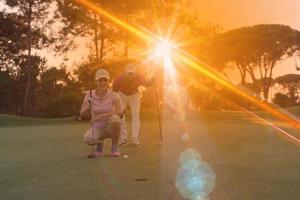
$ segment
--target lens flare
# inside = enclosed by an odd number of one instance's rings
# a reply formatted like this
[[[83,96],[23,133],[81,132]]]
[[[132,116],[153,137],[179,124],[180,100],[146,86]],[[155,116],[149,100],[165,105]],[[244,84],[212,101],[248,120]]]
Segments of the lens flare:
[[[200,154],[199,154],[197,150],[190,148],[187,149],[181,153],[179,160],[181,165],[183,165],[187,162],[191,160],[197,160],[201,161],[201,159],[202,159]]]
[[[213,81],[222,85],[229,89],[233,92],[254,105],[257,106],[263,110],[268,112],[279,119],[290,124],[292,126],[298,129],[300,128],[300,124],[299,119],[293,116],[287,114],[267,103],[263,102],[259,99],[248,94],[235,86],[229,82],[222,76],[217,71],[213,70],[210,66],[196,58],[192,55],[178,48],[172,48],[172,55],[176,60],[186,67],[196,70],[196,72],[206,77],[207,77]],[[132,25],[120,19],[98,6],[87,0],[73,0],[76,2],[90,9],[96,13],[100,14],[104,17],[113,22],[117,25],[123,28],[147,42],[162,41],[156,34],[148,32],[142,29]],[[173,63],[169,55],[169,59],[164,60],[165,69],[172,65]],[[292,139],[298,144],[300,144],[299,139],[296,140]]]
[[[159,57],[160,56],[164,58],[171,57],[172,53],[172,49],[174,45],[169,41],[164,39],[161,39],[161,41],[159,41],[154,52],[154,56],[155,55]]]
[[[213,191],[215,184],[215,175],[211,168],[203,161],[201,160],[201,156],[196,149],[189,148],[181,153],[179,161],[180,161],[180,166],[177,171],[176,180],[176,184],[175,182],[176,187],[180,193],[184,198],[191,199],[207,199],[208,195]]]
[[[154,49],[150,56],[152,60],[153,59],[155,60],[162,61],[163,63],[163,67],[165,74],[169,76],[169,78],[173,78],[176,77],[175,66],[173,62],[172,54],[172,50],[177,46],[170,41],[162,38],[159,38],[159,41],[155,40],[154,43],[155,48]]]
[[[195,192],[191,198],[191,200],[209,200],[208,197],[206,197],[204,193],[200,192],[196,192],[196,194]]]

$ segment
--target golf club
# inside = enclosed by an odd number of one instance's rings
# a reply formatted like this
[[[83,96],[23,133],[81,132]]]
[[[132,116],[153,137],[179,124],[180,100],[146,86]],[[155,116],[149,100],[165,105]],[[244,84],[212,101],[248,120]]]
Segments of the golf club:
[[[91,103],[92,97],[92,90],[89,90],[90,97],[89,97],[88,101],[90,108],[91,117],[92,119],[92,102]],[[92,147],[91,152],[88,156],[88,158],[95,158],[94,152],[95,144],[93,144]],[[91,122],[92,134],[94,140],[94,128],[92,120],[91,118],[91,121],[92,123]]]
[[[158,90],[156,81],[154,82],[155,88],[155,102],[157,110],[158,120],[159,126],[160,140],[160,144],[162,144],[162,129],[161,124],[160,111],[158,99]]]

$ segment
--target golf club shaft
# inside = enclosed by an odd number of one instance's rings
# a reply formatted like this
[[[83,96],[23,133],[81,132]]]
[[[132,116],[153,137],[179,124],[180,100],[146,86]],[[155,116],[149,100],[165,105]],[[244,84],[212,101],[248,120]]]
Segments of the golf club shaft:
[[[92,133],[93,139],[95,138],[94,135],[94,126],[92,116],[93,118],[92,103],[89,99],[88,103],[89,102],[91,116],[91,120],[92,124],[91,125],[92,129]],[[91,155],[95,154],[94,153],[95,145],[95,143],[92,144]],[[89,90],[90,98],[92,98],[92,90],[91,89]]]
[[[158,99],[158,93],[157,89],[158,90],[156,82],[154,82],[155,88],[155,99],[157,110],[158,120],[159,126],[160,140],[160,144],[162,144],[162,129],[161,124],[160,111]]]

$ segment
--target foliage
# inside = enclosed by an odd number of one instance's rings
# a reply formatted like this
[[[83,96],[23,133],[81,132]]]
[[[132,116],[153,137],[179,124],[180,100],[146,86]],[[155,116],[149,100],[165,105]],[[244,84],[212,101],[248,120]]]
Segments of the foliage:
[[[13,80],[12,79],[10,75],[8,70],[4,70],[6,71],[0,71],[0,97],[1,95],[0,102],[0,111],[2,114],[5,109],[6,108],[10,107],[11,100],[10,97],[9,92],[10,94],[10,88],[9,88]]]
[[[300,103],[300,75],[296,74],[287,74],[276,78],[275,81],[275,83],[277,83],[281,86],[284,91],[284,92],[289,98],[289,105],[293,106],[294,105],[298,105],[296,104]]]
[[[271,85],[268,80],[272,79],[274,69],[279,61],[288,57],[292,56],[295,51],[299,48],[300,32],[289,27],[289,26],[274,24],[265,24],[263,25],[257,25],[250,27],[244,27],[228,31],[228,32],[218,35],[211,40],[208,50],[208,54],[211,59],[211,62],[221,70],[231,65],[232,66],[237,68],[240,72],[241,78],[241,82],[245,83],[247,73],[251,78],[253,83],[258,84],[257,80],[260,79],[262,83],[260,86],[264,94],[264,98],[268,99],[269,89]],[[259,79],[255,73],[255,71],[258,71]]]
[[[57,0],[60,15],[64,26],[61,32],[63,42],[57,48],[67,51],[74,45],[77,37],[83,37],[88,38],[93,44],[92,55],[95,60],[102,60],[109,57],[111,52],[116,50],[115,46],[121,42],[126,40],[126,53],[125,57],[127,57],[128,49],[128,42],[138,41],[132,37],[124,30],[112,23],[101,15],[102,14],[86,8],[76,1],[68,0]],[[145,0],[136,1],[132,0],[127,1],[121,0],[112,1],[108,0],[92,0],[91,2],[96,6],[105,10],[111,13],[124,21],[132,23],[136,23],[138,19],[144,17],[145,12],[149,7],[149,2]]]
[[[128,51],[132,49],[143,50],[148,44],[139,40],[136,36],[117,26],[99,13],[82,6],[79,1],[67,0],[0,0],[13,10],[0,12],[0,113],[21,114],[24,110],[28,109],[27,115],[47,117],[54,117],[72,115],[77,112],[82,101],[82,92],[95,87],[94,76],[97,69],[102,68],[107,69],[113,78],[123,71],[123,67],[132,60],[127,59]],[[157,1],[137,0],[91,0],[95,5],[104,9],[118,18],[146,31],[153,32],[159,32],[160,36],[173,38],[175,42],[180,43],[180,47],[222,71],[229,68],[235,68],[239,70],[242,83],[237,86],[255,96],[263,90],[265,99],[268,99],[268,92],[273,83],[273,71],[279,61],[292,55],[299,47],[300,36],[299,32],[287,26],[275,24],[267,24],[238,28],[221,34],[219,26],[212,24],[203,25],[197,16],[191,15],[181,10],[182,0]],[[235,109],[234,104],[250,109],[256,109],[248,102],[224,87],[206,78],[197,76],[195,69],[178,66],[178,73],[180,78],[197,80],[195,84],[188,89],[192,101],[197,108],[208,110]],[[73,48],[78,38],[85,39],[90,45],[91,54],[86,61],[82,61],[69,71],[64,67],[49,67],[46,59],[39,55],[41,49],[45,51],[54,44],[56,51],[63,54]],[[273,100],[282,106],[291,105],[299,104],[299,77],[292,75],[276,78],[275,82],[281,85],[284,91],[280,97],[279,93]],[[151,87],[144,92],[142,101],[143,107],[155,107],[155,88]],[[156,74],[159,98],[162,99],[163,77],[163,72],[161,71]],[[62,28],[56,35],[52,25],[58,23]],[[252,83],[245,82],[250,75]],[[286,104],[286,95],[289,99]],[[187,42],[187,38],[192,40]]]
[[[272,103],[274,103],[281,107],[287,107],[289,104],[289,100],[290,102],[289,96],[288,96],[285,94],[280,93],[276,93],[272,101],[274,102]]]
[[[5,76],[0,80],[1,86],[3,83],[4,91],[7,91],[3,93],[2,99],[6,99],[7,101],[2,108],[2,113],[18,114],[22,114],[23,105],[23,101],[27,80],[27,70],[26,72],[27,57],[23,55],[15,59],[15,64],[18,68],[14,70],[10,68],[5,70],[1,71],[1,74]],[[45,66],[45,59],[35,55],[31,57],[33,63],[31,72],[32,82],[29,97],[29,104],[28,106],[31,110],[29,114],[33,116],[36,112],[35,108],[36,106],[36,91],[38,83],[37,78],[40,72]]]
[[[14,49],[14,53],[19,53],[11,57],[8,53],[4,58],[5,59],[3,63],[6,65],[6,69],[12,66],[25,68],[25,70],[21,69],[21,68],[15,71],[21,70],[25,73],[26,81],[26,86],[24,90],[22,114],[27,115],[31,115],[35,112],[32,107],[35,103],[34,97],[35,91],[35,67],[40,63],[33,63],[36,61],[35,58],[39,57],[36,53],[34,56],[32,52],[48,47],[54,41],[49,34],[45,34],[48,32],[46,31],[51,32],[49,27],[54,21],[49,19],[49,9],[52,2],[51,0],[6,0],[0,2],[11,8],[11,12],[9,20],[15,23],[10,28],[2,28],[2,34],[6,36],[6,40],[13,45]],[[7,37],[9,32],[10,32],[17,28],[20,28],[20,32],[17,32],[11,36]],[[25,58],[25,62],[22,61],[22,66],[18,66],[18,60],[16,61],[19,57],[23,57],[21,59]],[[15,34],[21,34],[21,39],[17,36]],[[8,21],[4,18],[3,22]]]
[[[26,49],[25,36],[26,30],[27,30],[24,24],[22,23],[23,21],[22,17],[16,14],[9,14],[4,12],[0,12],[0,59],[2,63],[6,63],[13,62],[13,59],[19,55],[20,53]],[[1,69],[2,69],[8,66],[4,64],[5,65],[1,65]]]
[[[118,60],[108,60],[104,62],[100,60],[96,60],[96,61],[92,60],[88,60],[78,65],[74,70],[74,74],[76,77],[82,91],[92,89],[96,87],[94,79],[94,76],[97,70],[101,68],[108,70],[112,78],[116,77],[119,73],[123,72],[124,68],[125,65],[136,60],[130,59],[122,59]]]
[[[42,72],[39,84],[39,88],[37,92],[38,96],[37,105],[37,111],[41,117],[58,117],[69,116],[75,114],[79,110],[83,96],[78,86],[78,83],[74,79],[70,78],[70,74],[68,74],[65,68],[55,69],[57,68],[49,68]]]

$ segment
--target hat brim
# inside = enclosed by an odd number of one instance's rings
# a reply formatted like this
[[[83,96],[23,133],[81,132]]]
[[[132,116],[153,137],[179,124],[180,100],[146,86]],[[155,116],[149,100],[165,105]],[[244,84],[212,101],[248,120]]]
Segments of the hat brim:
[[[137,71],[133,70],[126,70],[126,73],[133,73],[133,74]]]
[[[106,79],[110,80],[110,77],[102,75],[103,76],[96,77],[95,79],[96,81],[102,78],[106,78]]]

